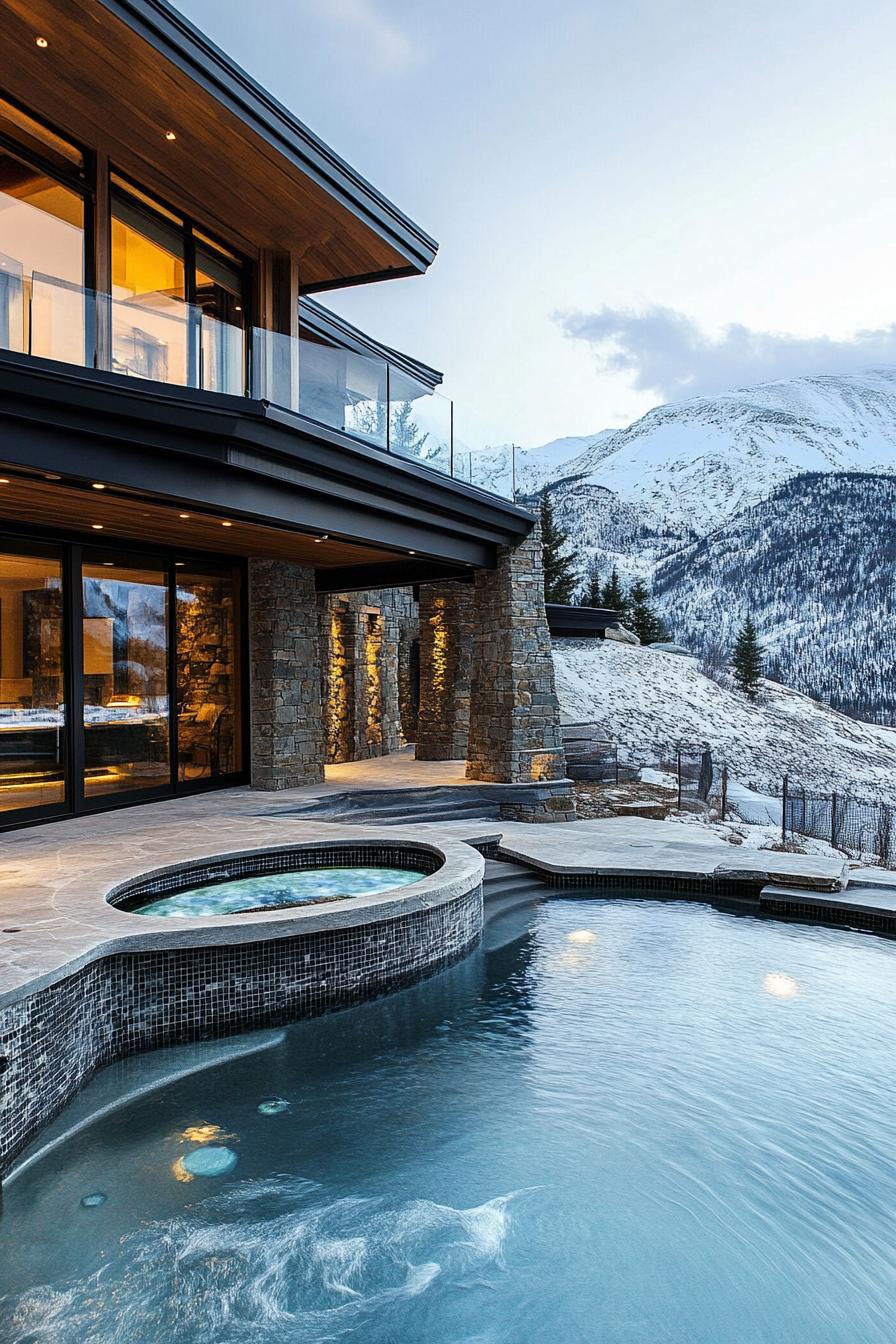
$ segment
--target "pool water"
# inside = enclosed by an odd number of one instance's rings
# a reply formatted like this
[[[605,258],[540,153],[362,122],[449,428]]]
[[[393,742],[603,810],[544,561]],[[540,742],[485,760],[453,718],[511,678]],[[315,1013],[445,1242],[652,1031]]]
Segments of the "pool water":
[[[163,897],[151,898],[133,908],[135,913],[166,917],[214,916],[346,898],[374,895],[418,881],[424,874],[419,871],[378,866],[363,867],[327,867],[255,876],[217,882]]]
[[[480,951],[427,983],[383,1001],[289,1028],[273,1048],[183,1080],[95,1124],[9,1182],[0,1229],[0,1338],[7,1344],[155,1344],[316,1344],[338,1340],[373,1344],[611,1344],[892,1344],[896,1273],[896,1110],[891,1102],[896,1035],[896,948],[886,939],[735,916],[697,903],[596,898],[546,900],[492,952]],[[208,1143],[237,1155],[226,1175],[189,1177],[182,1159]],[[106,1200],[86,1209],[80,1200],[94,1192]]]

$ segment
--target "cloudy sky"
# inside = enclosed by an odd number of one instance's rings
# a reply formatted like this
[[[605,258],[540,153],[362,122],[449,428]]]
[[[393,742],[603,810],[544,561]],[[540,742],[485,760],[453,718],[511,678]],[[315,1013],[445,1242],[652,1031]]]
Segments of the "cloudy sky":
[[[802,372],[833,372],[896,360],[896,191],[894,187],[896,6],[886,0],[677,0],[551,0],[251,0],[179,0],[180,8],[321,136],[440,241],[440,253],[428,276],[328,296],[327,302],[367,330],[443,369],[461,433],[529,445],[627,422],[657,403]]]

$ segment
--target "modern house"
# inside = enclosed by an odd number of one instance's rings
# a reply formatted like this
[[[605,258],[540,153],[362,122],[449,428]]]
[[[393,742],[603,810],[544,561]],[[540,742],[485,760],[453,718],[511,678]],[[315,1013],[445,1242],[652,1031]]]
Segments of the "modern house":
[[[422,758],[467,756],[470,777],[504,783],[553,782],[553,808],[535,819],[569,815],[555,785],[565,774],[540,577],[540,547],[529,513],[472,484],[438,372],[365,336],[312,299],[329,290],[425,273],[437,244],[162,0],[2,0],[3,58],[0,67],[0,826],[17,825],[227,785],[280,789],[317,781],[326,762],[386,751],[416,737]]]

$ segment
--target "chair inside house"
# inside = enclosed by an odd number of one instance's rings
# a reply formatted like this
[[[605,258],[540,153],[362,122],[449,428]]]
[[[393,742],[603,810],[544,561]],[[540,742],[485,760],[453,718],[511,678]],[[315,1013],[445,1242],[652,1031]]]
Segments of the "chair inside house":
[[[178,741],[179,777],[181,781],[218,775],[230,768],[228,759],[232,730],[232,710],[229,706],[210,702],[205,702],[197,706],[188,706],[178,718]]]

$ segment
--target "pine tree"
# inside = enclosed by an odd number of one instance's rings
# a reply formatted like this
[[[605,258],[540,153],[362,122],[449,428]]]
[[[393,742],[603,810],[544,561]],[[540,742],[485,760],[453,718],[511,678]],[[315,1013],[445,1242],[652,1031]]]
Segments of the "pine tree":
[[[669,632],[664,622],[650,603],[648,589],[642,581],[635,581],[628,595],[628,623],[643,645],[647,645],[668,640]]]
[[[748,615],[737,636],[731,659],[731,665],[737,686],[751,699],[755,698],[764,669],[764,660],[763,653],[752,618]]]
[[[599,607],[603,605],[602,600],[603,586],[600,575],[600,568],[597,561],[593,559],[590,564],[579,600],[579,605],[585,607]]]
[[[602,587],[600,597],[600,605],[618,612],[622,620],[627,613],[627,599],[616,569],[614,566],[608,581]]]
[[[545,490],[542,495],[540,510],[544,573],[544,589],[546,602],[565,604],[570,603],[577,581],[571,557],[565,549],[569,543],[569,538],[556,524],[549,492]]]

